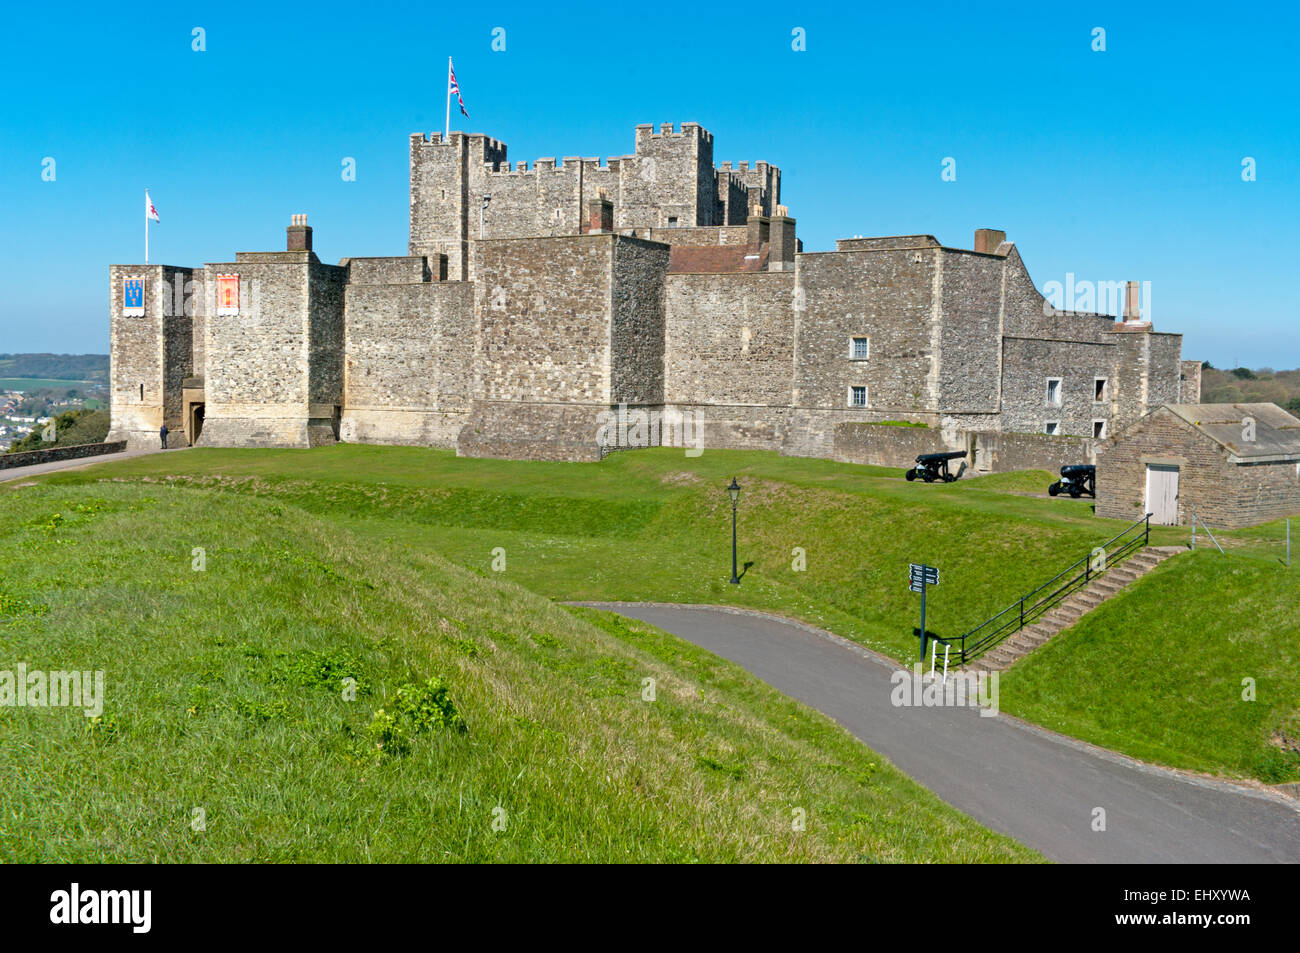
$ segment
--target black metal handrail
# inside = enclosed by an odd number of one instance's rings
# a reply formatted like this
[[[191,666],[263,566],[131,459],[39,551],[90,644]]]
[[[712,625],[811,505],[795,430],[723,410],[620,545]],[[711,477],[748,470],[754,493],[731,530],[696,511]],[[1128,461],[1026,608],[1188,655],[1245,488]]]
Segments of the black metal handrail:
[[[1151,514],[1147,513],[1143,518],[1094,549],[1090,553],[970,631],[956,638],[943,640],[946,644],[959,646],[960,660],[963,665],[1010,634],[1021,629],[1038,614],[1057,604],[1082,585],[1087,585],[1095,575],[1106,570],[1093,571],[1093,560],[1098,549],[1105,553],[1107,547],[1132,533],[1139,527],[1143,529],[1119,545],[1106,559],[1106,568],[1112,567],[1134,551],[1148,545],[1150,532],[1149,522]],[[1054,589],[1034,601],[1036,596],[1055,585]],[[1057,585],[1065,576],[1071,576],[1066,581]],[[1080,572],[1075,571],[1081,566],[1085,568]]]

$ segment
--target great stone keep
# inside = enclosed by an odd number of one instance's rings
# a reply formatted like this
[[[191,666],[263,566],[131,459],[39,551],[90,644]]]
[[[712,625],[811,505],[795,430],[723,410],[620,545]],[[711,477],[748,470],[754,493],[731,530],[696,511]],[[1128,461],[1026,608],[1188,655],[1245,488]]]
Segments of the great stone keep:
[[[305,216],[293,216],[284,252],[238,252],[234,260],[197,267],[111,265],[111,439],[153,448],[165,422],[171,446],[308,447],[338,440],[451,448],[469,456],[593,460],[612,449],[648,443],[777,450],[785,454],[853,459],[862,452],[862,424],[903,421],[926,424],[950,446],[973,445],[977,470],[1095,459],[1094,441],[1162,405],[1198,402],[1200,364],[1181,359],[1181,335],[1157,332],[1139,317],[1136,282],[1128,284],[1123,316],[1057,311],[1037,292],[1014,245],[998,230],[978,229],[972,250],[945,247],[928,234],[839,240],[834,251],[804,252],[781,196],[781,170],[765,162],[714,165],[713,137],[696,123],[637,126],[633,154],[606,160],[567,157],[510,165],[505,144],[481,134],[411,136],[408,256],[319,262]],[[665,422],[647,430],[603,425],[621,410]],[[124,309],[124,281],[144,277],[144,306]]]

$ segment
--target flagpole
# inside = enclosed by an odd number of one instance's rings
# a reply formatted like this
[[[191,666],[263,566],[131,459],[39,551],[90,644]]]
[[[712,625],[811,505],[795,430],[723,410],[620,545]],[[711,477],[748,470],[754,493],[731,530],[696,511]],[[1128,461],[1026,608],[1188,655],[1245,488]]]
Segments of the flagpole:
[[[444,136],[444,142],[449,141],[449,126],[450,104],[450,93],[452,66],[452,59],[449,55],[448,64],[448,73],[446,87],[446,112]]]
[[[146,205],[145,228],[145,264],[148,264],[149,258],[149,206],[148,191],[146,188]]]

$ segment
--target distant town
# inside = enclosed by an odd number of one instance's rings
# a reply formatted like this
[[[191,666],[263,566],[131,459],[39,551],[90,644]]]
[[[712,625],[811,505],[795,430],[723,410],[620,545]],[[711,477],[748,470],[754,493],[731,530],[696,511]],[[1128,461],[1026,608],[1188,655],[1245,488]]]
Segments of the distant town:
[[[108,415],[108,355],[0,354],[0,452],[40,449],[57,444],[102,441],[107,431]]]

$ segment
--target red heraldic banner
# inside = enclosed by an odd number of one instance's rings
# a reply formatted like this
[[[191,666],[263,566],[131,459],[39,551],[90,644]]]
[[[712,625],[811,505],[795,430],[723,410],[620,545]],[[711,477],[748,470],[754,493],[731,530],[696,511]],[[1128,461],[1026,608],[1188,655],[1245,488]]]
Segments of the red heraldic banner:
[[[217,275],[217,315],[237,315],[239,311],[239,275]]]

